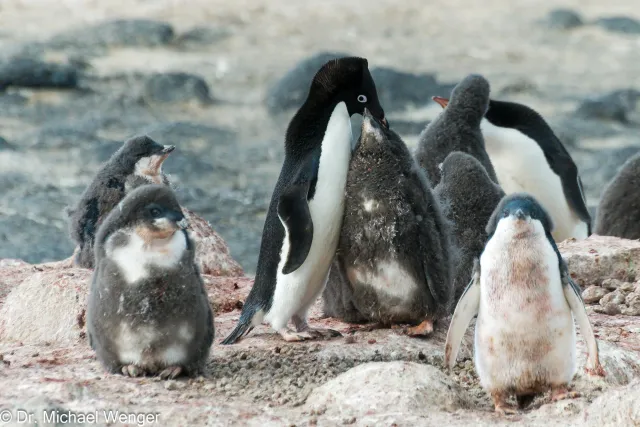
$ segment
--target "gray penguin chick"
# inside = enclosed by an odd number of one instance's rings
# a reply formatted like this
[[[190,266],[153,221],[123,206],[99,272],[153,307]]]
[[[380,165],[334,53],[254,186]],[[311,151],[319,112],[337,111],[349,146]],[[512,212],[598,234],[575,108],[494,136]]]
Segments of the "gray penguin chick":
[[[425,129],[420,136],[418,145],[415,152],[415,156],[419,164],[425,171],[429,182],[434,186],[440,182],[440,173],[439,166],[445,159],[450,152],[459,151],[469,154],[474,157],[483,165],[492,181],[498,183],[495,171],[486,150],[483,136],[480,125],[489,105],[490,89],[489,82],[482,76],[473,74],[466,77],[453,89],[448,105]],[[437,102],[442,98],[434,97],[433,99]]]
[[[364,323],[367,319],[358,311],[353,302],[353,290],[346,275],[344,267],[340,261],[339,256],[336,256],[332,264],[325,288],[322,295],[323,303],[323,317],[329,317],[338,318],[348,323]]]
[[[404,323],[416,325],[407,329],[408,335],[427,335],[432,332],[434,322],[447,313],[452,295],[452,276],[450,258],[449,229],[423,172],[400,137],[394,132],[380,125],[372,115],[365,111],[360,138],[354,151],[347,178],[345,208],[338,252],[338,257],[353,291],[352,301],[355,307],[367,320],[386,325]]]
[[[505,194],[500,187],[491,180],[485,169],[479,161],[470,155],[460,152],[452,152],[446,158],[441,167],[441,179],[439,183],[434,189],[434,193],[440,202],[445,216],[450,221],[452,232],[452,243],[456,250],[456,267],[454,275],[454,304],[458,301],[471,278],[475,258],[479,257],[483,250],[487,239],[486,226],[495,208]]]
[[[89,341],[99,360],[109,372],[133,376],[158,374],[162,378],[174,378],[183,373],[192,375],[202,371],[207,360],[214,335],[213,314],[202,279],[194,261],[195,247],[186,230],[188,224],[172,190],[168,186],[152,184],[140,187],[128,194],[116,208],[112,210],[98,230],[95,243],[96,266],[91,286],[87,313]]]
[[[632,240],[640,239],[640,198],[638,194],[640,187],[640,153],[635,155],[625,162],[616,175],[603,190],[596,213],[594,233],[598,235],[613,236]]]
[[[94,264],[94,241],[96,232],[105,217],[124,197],[128,192],[140,186],[152,183],[169,185],[169,180],[162,172],[162,164],[175,148],[174,146],[164,146],[157,143],[147,136],[137,136],[126,141],[120,149],[116,151],[98,172],[93,180],[85,190],[76,206],[67,210],[70,220],[69,230],[71,239],[79,246],[74,262],[78,267],[93,268]]]

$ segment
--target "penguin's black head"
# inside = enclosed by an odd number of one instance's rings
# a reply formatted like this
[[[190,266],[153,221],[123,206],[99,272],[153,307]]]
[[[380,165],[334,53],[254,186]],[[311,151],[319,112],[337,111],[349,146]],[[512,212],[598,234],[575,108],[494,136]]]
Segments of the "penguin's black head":
[[[457,177],[464,177],[466,181],[474,182],[476,183],[490,180],[488,173],[482,164],[474,157],[466,153],[458,151],[455,151],[448,154],[443,163],[439,164],[441,180],[455,179]]]
[[[527,193],[513,193],[503,198],[496,208],[487,226],[486,232],[489,236],[493,235],[501,222],[505,221],[509,223],[508,227],[527,227],[532,224],[539,223],[547,236],[553,231],[554,225],[549,215],[539,202],[532,196]]]
[[[363,114],[365,107],[383,126],[388,127],[383,108],[380,104],[375,84],[368,68],[368,62],[365,58],[351,57],[344,57],[327,62],[316,74],[312,82],[308,98],[328,99],[335,103],[342,102],[346,104],[349,115]]]
[[[168,186],[153,184],[141,186],[130,192],[112,212],[121,218],[121,224],[119,228],[128,227],[135,228],[139,234],[148,236],[151,240],[155,238],[166,238],[178,230],[188,228],[188,223],[173,192]]]
[[[470,74],[463,79],[452,91],[450,99],[437,96],[431,98],[443,108],[450,106],[450,111],[458,111],[467,120],[473,117],[479,122],[488,110],[490,101],[490,85],[486,78],[480,75]]]
[[[133,166],[139,163],[142,169],[150,170],[148,172],[159,172],[162,164],[175,148],[173,145],[163,145],[159,144],[147,136],[136,136],[126,141],[121,149],[117,154],[122,161],[129,166]]]

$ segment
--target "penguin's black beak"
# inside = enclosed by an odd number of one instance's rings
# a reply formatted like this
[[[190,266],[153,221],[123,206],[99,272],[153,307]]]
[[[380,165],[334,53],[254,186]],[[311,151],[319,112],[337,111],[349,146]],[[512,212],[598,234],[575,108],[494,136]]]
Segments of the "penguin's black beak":
[[[432,99],[434,101],[440,105],[443,109],[446,108],[449,102],[449,99],[447,98],[437,96],[433,96]]]
[[[176,147],[172,145],[165,145],[161,153],[164,154],[168,154],[174,151]]]
[[[184,216],[182,212],[176,211],[170,211],[165,214],[166,219],[176,224],[180,229],[184,229],[188,228],[189,224],[187,220]]]
[[[526,219],[526,215],[523,211],[522,209],[517,209],[514,215],[515,215],[516,218],[520,220],[524,220]]]
[[[388,129],[389,127],[389,125],[387,119],[383,117],[380,121],[383,126]]]

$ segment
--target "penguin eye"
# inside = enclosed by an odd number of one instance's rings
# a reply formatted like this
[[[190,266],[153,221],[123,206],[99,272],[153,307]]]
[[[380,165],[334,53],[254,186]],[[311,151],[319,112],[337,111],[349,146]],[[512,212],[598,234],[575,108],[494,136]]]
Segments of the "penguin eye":
[[[509,212],[506,210],[504,210],[503,213],[503,217],[505,218],[509,216]]]
[[[151,215],[156,218],[160,216],[161,214],[161,213],[160,209],[154,207],[154,208],[151,209],[150,212]]]
[[[357,98],[358,102],[362,103],[366,103],[367,101],[367,97],[365,95],[361,94],[360,96],[359,94]]]

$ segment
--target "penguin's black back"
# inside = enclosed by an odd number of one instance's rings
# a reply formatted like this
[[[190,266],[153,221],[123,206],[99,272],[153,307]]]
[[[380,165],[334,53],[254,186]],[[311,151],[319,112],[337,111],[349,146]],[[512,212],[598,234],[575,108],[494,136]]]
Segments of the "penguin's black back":
[[[640,239],[640,152],[625,162],[617,174],[603,190],[596,214],[594,233],[598,235],[613,236],[628,239]]]
[[[461,152],[452,152],[445,160],[442,166],[442,178],[440,182],[434,189],[434,193],[442,205],[443,212],[451,225],[453,245],[456,249],[457,263],[454,278],[454,288],[455,294],[453,308],[464,291],[472,275],[474,259],[482,253],[487,239],[486,226],[494,210],[504,195],[503,190],[493,182],[480,162],[472,156]]]

